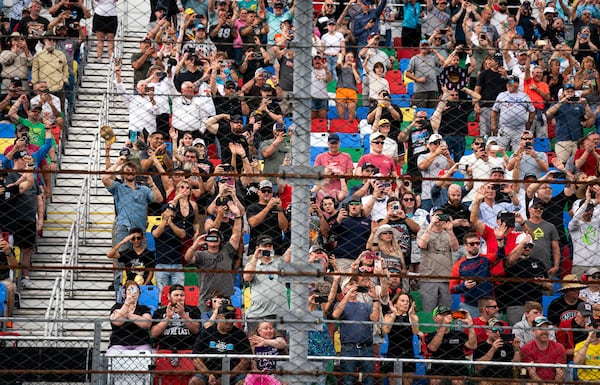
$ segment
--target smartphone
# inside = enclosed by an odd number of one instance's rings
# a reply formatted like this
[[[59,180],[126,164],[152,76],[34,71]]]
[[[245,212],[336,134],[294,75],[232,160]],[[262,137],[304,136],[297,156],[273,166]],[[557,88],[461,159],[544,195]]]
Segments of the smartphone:
[[[446,34],[447,33],[447,29],[440,29],[440,34]]]
[[[326,296],[320,296],[320,295],[315,297],[315,302],[318,304],[327,303],[328,301],[328,297]]]
[[[218,242],[219,238],[218,236],[210,235],[205,237],[205,241],[210,242]]]
[[[514,341],[515,335],[513,334],[506,334],[502,333],[501,335],[500,333],[500,338],[506,343],[511,343]]]
[[[500,150],[500,146],[496,145],[491,145],[490,148],[490,150],[496,152]]]
[[[137,287],[132,285],[128,287],[127,292],[129,294],[134,294],[138,293],[138,289]]]
[[[370,251],[372,252],[368,252],[365,256],[366,259],[370,259],[374,260],[378,259],[380,254],[379,253],[378,251]]]
[[[129,138],[132,143],[135,143],[137,141],[138,133],[137,131],[130,131],[129,134]]]
[[[468,165],[467,164],[463,164],[459,163],[458,166],[458,170],[462,171],[466,171],[468,167]]]
[[[566,177],[566,173],[561,171],[555,171],[557,172],[553,172],[552,175],[555,179],[565,179]]]
[[[268,257],[272,256],[272,250],[262,250],[261,253],[262,256],[270,256]]]
[[[547,45],[547,41],[545,40],[540,39],[536,41],[536,45],[540,47],[542,47],[546,45]]]
[[[395,211],[399,211],[400,207],[399,203],[394,203],[392,207],[392,210]]]
[[[374,268],[378,270],[381,270],[382,268],[382,263],[381,259],[378,259],[374,261]]]
[[[9,239],[10,237],[10,233],[8,232],[2,232],[2,239],[3,239],[8,243],[10,243]]]
[[[453,311],[452,314],[452,318],[455,319],[465,319],[466,317],[466,313],[462,311]]]
[[[235,184],[235,179],[231,177],[229,177],[226,182],[228,186],[234,186]]]
[[[362,286],[358,286],[357,291],[356,289],[357,293],[368,293],[369,289],[368,287]]]

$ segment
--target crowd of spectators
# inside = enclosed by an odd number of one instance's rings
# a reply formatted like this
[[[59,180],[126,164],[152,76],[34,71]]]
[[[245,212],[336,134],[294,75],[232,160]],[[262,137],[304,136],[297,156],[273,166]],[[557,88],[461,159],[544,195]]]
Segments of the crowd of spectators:
[[[341,147],[341,135],[332,131],[327,136],[328,149],[317,156],[314,165],[323,167],[325,178],[312,186],[308,260],[332,275],[309,285],[309,308],[322,310],[324,319],[340,321],[337,351],[343,356],[376,357],[387,333],[390,357],[415,357],[408,343],[416,335],[432,358],[461,359],[472,350],[474,360],[524,362],[597,364],[596,317],[600,316],[600,262],[597,255],[599,206],[598,95],[599,6],[593,1],[490,2],[407,0],[401,8],[384,0],[326,1],[315,10],[311,69],[294,65],[294,4],[281,1],[186,1],[155,1],[147,34],[132,57],[113,58],[117,20],[114,0],[97,0],[92,29],[98,41],[96,57],[89,61],[104,63],[104,41],[115,66],[115,90],[129,110],[127,139],[116,160],[110,158],[112,143],[106,142],[106,171],[101,181],[113,197],[116,215],[112,249],[107,254],[119,268],[111,288],[121,298],[111,311],[111,350],[149,350],[152,342],[167,350],[220,353],[228,351],[275,355],[287,348],[275,321],[288,310],[286,278],[278,273],[291,261],[292,186],[277,177],[279,166],[293,164],[294,131],[292,97],[294,72],[302,71],[311,76],[311,119],[326,119],[333,104],[338,117],[354,121],[359,107],[367,107],[368,152],[355,162]],[[60,1],[50,7],[51,21],[39,15],[43,4],[34,0],[24,9],[15,1],[0,58],[2,66],[2,118],[15,124],[15,145],[6,149],[2,205],[14,220],[5,224],[20,249],[24,287],[31,285],[26,269],[42,224],[44,201],[52,195],[50,179],[27,171],[53,168],[57,157],[52,128],[65,129],[63,112],[74,78],[72,63],[83,35],[80,20],[92,16],[81,2]],[[161,292],[168,285],[169,304],[153,312],[138,303],[141,286],[155,284]],[[200,308],[184,305],[184,269],[188,265],[199,267]],[[334,324],[308,336],[312,354],[333,355]],[[393,373],[394,368],[341,359],[341,371],[365,373],[362,383],[374,383],[373,371]],[[193,384],[213,384],[220,363],[195,358]],[[233,322],[238,315],[230,300],[243,285],[250,288],[242,331]],[[563,381],[564,370],[532,367],[519,375],[533,379]],[[233,361],[232,367],[273,372],[275,360]],[[432,366],[431,374],[467,376],[467,365]],[[484,377],[511,378],[513,372],[496,366],[475,368]],[[394,96],[399,82],[408,89],[412,108],[396,106]],[[554,139],[554,152],[536,150],[535,140]],[[403,20],[401,44],[394,44],[393,20]],[[133,88],[129,90],[121,75],[125,65],[133,69]],[[7,243],[0,242],[7,266],[15,266]],[[437,326],[425,336],[419,329],[426,319]],[[388,74],[403,64],[402,78],[391,81]],[[558,295],[542,316],[544,296]],[[467,140],[470,122],[476,122],[477,132]],[[417,365],[405,364],[404,373],[416,373]],[[342,384],[353,384],[354,376],[344,376]],[[403,49],[411,49],[410,57],[399,57]],[[565,31],[573,24],[572,42]],[[563,277],[562,287],[551,285]]]

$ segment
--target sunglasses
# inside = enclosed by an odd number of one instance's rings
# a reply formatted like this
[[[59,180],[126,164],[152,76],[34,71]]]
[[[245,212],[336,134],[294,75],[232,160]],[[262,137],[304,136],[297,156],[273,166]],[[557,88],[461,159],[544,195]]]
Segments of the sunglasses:
[[[235,87],[233,86],[227,86],[229,87],[225,87],[225,89],[231,90],[235,90]]]
[[[140,236],[136,236],[132,237],[133,242],[134,241],[137,241],[142,240],[142,237]]]
[[[473,142],[473,145],[482,146],[486,144],[483,142]]]
[[[403,198],[403,201],[408,202],[415,201],[415,199],[413,198]]]
[[[533,140],[533,137],[522,137],[521,140]]]
[[[498,305],[486,305],[488,306],[484,306],[487,308],[498,308]]]
[[[534,246],[531,244],[527,244],[522,247],[525,249],[530,249]]]
[[[359,266],[358,269],[358,271],[363,273],[367,272],[371,272],[373,271],[373,267],[367,266]]]
[[[437,140],[435,141],[430,143],[430,144],[439,145],[441,144],[441,140]]]
[[[600,279],[600,274],[594,274],[590,276],[592,277],[590,278],[596,279]]]
[[[500,333],[501,331],[501,329],[497,328],[492,328],[489,330],[493,333]]]
[[[356,206],[361,205],[361,202],[349,202],[348,204],[351,206]]]
[[[263,193],[268,194],[272,194],[273,192],[273,190],[271,189],[265,189],[267,188],[259,190]]]
[[[467,242],[465,243],[469,246],[479,246],[481,242],[477,241],[475,242]]]
[[[380,235],[390,235],[394,234],[390,231],[385,231],[380,233],[382,234]]]
[[[381,145],[385,143],[382,141],[373,141],[372,144],[376,144]]]

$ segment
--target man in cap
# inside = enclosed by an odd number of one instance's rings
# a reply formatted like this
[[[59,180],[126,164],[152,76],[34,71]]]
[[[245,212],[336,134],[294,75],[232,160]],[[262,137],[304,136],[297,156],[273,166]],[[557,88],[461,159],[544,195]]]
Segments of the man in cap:
[[[455,319],[449,307],[440,304],[433,309],[433,321],[438,324],[436,332],[428,334],[424,339],[432,359],[436,359],[436,363],[432,364],[430,374],[440,376],[457,376],[464,377],[468,376],[468,369],[466,364],[452,365],[443,363],[443,360],[464,360],[464,349],[475,349],[477,346],[477,339],[474,328],[467,326],[472,326],[473,321],[468,311],[464,310],[460,311],[461,315],[460,324],[464,325],[468,327],[468,333],[461,328],[452,328],[448,326],[452,324]],[[430,384],[435,385],[439,385],[443,383],[443,379],[438,378],[430,380]],[[463,380],[452,380],[453,385],[463,384]]]
[[[234,40],[237,40],[239,31],[236,25],[236,21],[232,20],[232,15],[227,8],[226,2],[221,2],[220,1],[216,14],[217,23],[209,27],[209,37],[216,47],[218,52],[224,52],[227,54],[227,58],[233,59],[235,57],[233,48]],[[225,7],[219,5],[225,3]],[[214,18],[210,18],[210,20],[214,20]]]
[[[405,130],[401,130],[397,137],[398,142],[407,142],[407,174],[408,174],[414,177],[420,177],[421,173],[417,166],[418,157],[428,151],[427,140],[433,133],[427,112],[423,110],[417,110],[412,121]],[[415,179],[413,183],[414,192],[419,193],[422,191],[420,179]]]
[[[411,58],[407,69],[404,75],[415,82],[414,91],[414,103],[417,107],[424,108],[435,108],[437,103],[437,92],[438,88],[437,81],[438,70],[441,64],[439,59],[433,54],[428,40],[421,40],[419,44],[419,53]],[[446,5],[446,0],[438,0],[435,10],[435,15],[426,19],[429,20],[433,19],[438,20],[439,16],[446,20],[441,23],[445,28],[449,21],[449,14],[445,13]],[[428,4],[428,9],[434,9],[431,0]],[[438,7],[443,7],[443,10],[439,10]]]
[[[587,287],[588,286],[580,282],[575,274],[568,274],[563,277],[559,291],[561,295],[552,301],[548,307],[548,318],[555,326],[564,321],[569,321],[576,317],[579,304],[583,302],[579,297],[579,291]]]
[[[584,199],[576,201],[573,207],[574,214],[568,226],[569,233],[569,237],[572,243],[572,248],[573,264],[571,272],[579,276],[585,273],[588,277],[592,275],[588,270],[593,269],[597,269],[593,266],[600,266],[600,254],[598,251],[597,236],[594,234],[600,234],[600,217],[595,209],[600,200],[598,199],[592,199],[592,192],[596,193],[600,199],[600,186],[596,184],[580,186],[585,190],[585,195]]]
[[[219,307],[218,311],[217,322],[208,328],[202,328],[195,342],[193,349],[193,354],[207,354],[214,355],[216,358],[194,358],[193,363],[197,373],[190,380],[189,385],[208,385],[220,383],[220,374],[214,372],[222,371],[222,356],[225,354],[252,354],[249,342],[245,332],[235,326],[234,321],[236,317],[235,309],[232,305],[224,304]],[[232,358],[230,368],[231,371],[243,372],[250,369],[250,361],[245,358]],[[245,374],[239,374],[233,377],[230,383],[236,385],[242,385],[244,382]]]
[[[516,363],[521,362],[520,341],[516,338],[509,340],[501,337],[505,335],[511,336],[504,333],[510,331],[504,328],[506,325],[501,321],[495,318],[491,318],[487,323],[485,329],[482,330],[485,336],[485,340],[479,343],[473,354],[473,361],[511,362]],[[513,367],[509,366],[489,366],[477,365],[477,376],[498,379],[503,378],[512,380],[514,377]],[[480,385],[488,385],[493,384],[493,382],[481,381]]]
[[[160,307],[154,312],[153,319],[153,324],[151,328],[150,333],[155,342],[155,346],[162,350],[171,350],[175,352],[186,350],[191,350],[201,329],[200,319],[201,313],[198,307],[185,304],[186,294],[184,286],[177,284],[173,284],[169,290],[169,303],[165,306]]]
[[[15,30],[23,36],[27,37],[27,45],[32,55],[35,54],[35,47],[39,40],[48,29],[50,22],[47,18],[41,16],[42,5],[40,0],[31,0],[29,7],[29,15],[23,17]]]
[[[351,263],[355,260],[357,255],[367,242],[371,233],[371,222],[370,218],[364,215],[361,199],[357,196],[351,196],[348,200],[348,205],[342,205],[339,211],[336,223],[331,226],[329,236],[333,237],[335,248],[333,252],[341,271],[347,271]]]
[[[335,305],[332,315],[334,319],[346,321],[359,321],[361,322],[342,323],[340,328],[341,350],[342,356],[353,357],[367,357],[370,359],[363,361],[352,361],[342,360],[340,364],[343,372],[353,372],[357,369],[366,375],[361,382],[367,385],[372,385],[375,383],[374,378],[368,375],[374,372],[374,363],[370,358],[374,357],[373,346],[373,328],[372,323],[380,320],[381,304],[374,286],[368,289],[368,296],[372,299],[372,303],[362,302],[357,299],[359,284],[359,276],[352,276],[342,288],[344,295],[343,299]],[[350,385],[354,384],[355,377],[350,375],[346,375],[342,377],[342,385]]]
[[[13,105],[19,100],[20,96],[24,94],[23,83],[20,78],[15,77],[15,78],[10,79],[10,82],[7,88],[2,87],[2,90],[6,90],[6,93],[0,95],[0,121],[10,123],[10,118],[8,117],[8,113]],[[17,115],[26,118],[27,116],[27,111],[22,103],[17,111]]]
[[[332,75],[332,79],[337,82],[336,65],[338,61],[338,55],[344,56],[346,51],[345,48],[345,38],[343,34],[337,31],[337,24],[335,18],[330,18],[327,23],[327,32],[321,36],[321,41],[323,45],[323,53],[325,57],[329,71]]]
[[[527,362],[556,365],[566,363],[566,356],[565,349],[561,344],[550,339],[550,335],[552,324],[545,316],[539,316],[533,320],[534,333],[535,339],[523,345],[521,349],[521,362]],[[527,367],[528,378],[538,381],[554,381],[561,382],[564,380],[565,372],[564,368],[555,366],[537,367]]]
[[[285,158],[291,156],[291,146],[286,140],[288,136],[286,133],[286,126],[284,122],[276,122],[273,126],[273,139],[268,139],[261,142],[258,150],[264,161],[262,173],[267,175],[270,174],[279,174],[279,167],[282,165]],[[271,182],[276,182],[276,176],[267,176]]]
[[[543,308],[541,303],[534,301],[526,301],[522,307],[523,311],[521,314],[521,320],[513,324],[513,333],[515,334],[515,338],[519,339],[521,347],[525,344],[535,339],[534,329],[534,320],[543,314]],[[556,342],[556,338],[554,330],[549,330],[549,339]]]
[[[215,109],[217,114],[226,113],[233,115],[249,115],[250,111],[249,107],[244,97],[244,92],[238,89],[236,82],[229,80],[224,83],[222,93],[215,92],[213,90]]]
[[[56,37],[52,32],[47,32],[43,39],[44,49],[36,54],[33,58],[32,62],[31,79],[34,84],[42,80],[47,81],[49,91],[60,98],[61,102],[61,110],[64,110],[65,93],[64,92],[65,87],[69,85],[69,72],[66,57],[64,53],[56,49]]]
[[[452,158],[447,145],[440,134],[432,134],[427,141],[429,150],[429,153],[420,154],[417,160],[417,166],[424,178],[436,178],[442,170],[446,170],[453,166],[455,162]],[[422,180],[421,207],[425,210],[430,210],[432,206],[431,191],[435,182],[434,180]]]
[[[528,209],[529,215],[529,219],[524,222],[528,227],[531,234],[533,234],[535,244],[532,253],[546,266],[549,276],[553,276],[557,274],[560,266],[561,255],[560,240],[556,227],[551,223],[543,219],[543,214],[546,209],[543,201],[534,197]],[[551,317],[550,318],[553,322],[555,319]]]
[[[506,91],[502,92],[498,95],[492,108],[491,119],[491,129],[492,135],[498,135],[498,143],[507,150],[515,151],[519,144],[521,136],[524,130],[530,130],[535,116],[535,108],[528,95],[519,90],[519,77],[512,75],[506,84]]]
[[[391,157],[398,164],[398,168],[402,166],[403,156],[401,160],[399,157],[399,149],[397,141],[390,136],[391,124],[390,120],[384,118],[376,121],[373,125],[373,133],[377,132],[384,137],[384,143],[382,151],[383,154]]]
[[[336,133],[330,133],[327,142],[329,150],[330,151],[319,153],[315,159],[314,167],[324,166],[326,174],[327,173],[338,175],[352,175],[354,167],[353,162],[349,154],[340,151],[340,136]],[[336,178],[330,180],[330,186],[334,189],[341,189],[341,183],[343,183],[340,179]]]
[[[383,153],[383,150],[386,137],[378,132],[376,132],[370,135],[371,152],[362,156],[357,163],[357,167],[355,170],[355,175],[360,176],[362,175],[362,165],[369,162],[379,169],[379,173],[383,176],[398,176],[398,172],[396,164],[393,158]]]
[[[262,236],[267,235],[271,237],[271,241],[274,246],[277,255],[281,255],[285,250],[282,250],[281,231],[288,231],[289,223],[284,211],[279,197],[274,197],[273,190],[273,183],[265,179],[260,182],[258,192],[259,201],[249,206],[247,210],[247,215],[248,223],[251,229],[250,232],[249,254],[253,253],[258,240]]]
[[[194,32],[194,39],[186,43],[183,47],[182,51],[188,53],[188,60],[194,59],[194,56],[201,60],[205,60],[210,61],[218,50],[208,35],[206,25],[200,21],[196,21],[193,26]],[[182,33],[178,39],[178,42],[184,38]]]
[[[563,86],[563,93],[559,100],[546,111],[548,121],[554,117],[556,124],[556,155],[560,158],[563,163],[566,163],[570,156],[575,154],[577,149],[577,141],[583,136],[581,127],[587,127],[594,124],[595,116],[586,100],[582,98],[575,96],[575,87],[573,83],[568,83]]]
[[[512,171],[515,165],[516,160],[515,157],[520,155],[519,174],[519,179],[524,179],[525,174],[534,174],[537,178],[541,178],[543,174],[548,171],[548,162],[547,155],[543,152],[536,151],[533,147],[534,136],[532,131],[525,130],[521,135],[519,144],[517,150],[512,154],[506,167],[507,171]]]
[[[498,193],[498,186],[492,183],[488,183],[480,186],[475,195],[472,203],[469,208],[471,212],[471,222],[474,223],[480,222],[494,229],[498,227],[497,218],[498,220],[498,214],[505,211],[512,213],[518,211],[520,208],[518,198],[514,192],[512,198],[514,202],[496,202],[496,197]],[[491,173],[488,177],[492,178],[492,174],[504,174],[504,169],[500,168],[493,168]]]
[[[191,82],[193,86],[193,94],[205,95],[206,96],[211,96],[212,91],[208,84],[203,80],[204,74],[204,63],[194,52],[193,48],[183,52],[183,56],[174,69],[173,83],[177,92],[183,92],[182,85],[186,82]]]
[[[372,2],[371,0],[361,0],[360,3],[362,12],[357,15],[354,19],[353,29],[353,33],[356,39],[358,46],[361,47],[367,44],[367,39],[371,32],[379,32],[379,19],[387,4],[387,0],[380,1],[376,8],[371,8]]]
[[[260,321],[266,318],[271,319],[278,319],[288,308],[286,282],[284,276],[277,273],[284,270],[291,260],[291,249],[286,250],[282,255],[277,253],[274,248],[274,240],[268,235],[261,235],[256,241],[256,247],[244,269],[243,280],[250,284],[250,307],[246,310],[247,330],[254,330]]]
[[[556,340],[564,346],[569,361],[573,359],[575,346],[579,343],[586,340],[588,335],[588,330],[584,329],[592,322],[593,316],[592,304],[585,302],[580,302],[577,306],[577,310],[574,317],[572,319],[561,321],[556,332]]]
[[[420,289],[424,311],[433,311],[434,308],[441,305],[448,306],[451,304],[451,299],[448,280],[428,277],[447,276],[452,269],[453,260],[452,253],[458,249],[459,244],[453,231],[453,226],[452,219],[440,208],[438,207],[431,210],[430,222],[428,226],[422,226],[417,236],[417,245],[420,250],[421,259],[420,274],[424,277],[420,281]]]
[[[259,2],[258,14],[266,14],[266,22],[269,28],[267,38],[267,44],[275,44],[275,36],[281,33],[281,25],[284,20],[291,20],[294,15],[295,7],[293,6],[289,9],[285,9],[283,3],[278,0],[274,1],[271,9],[265,9],[265,3]]]
[[[535,118],[531,130],[536,133],[536,137],[545,138],[548,136],[547,121],[544,113],[546,109],[547,104],[553,99],[548,84],[543,79],[544,69],[537,65],[531,68],[531,60],[528,55],[525,67],[525,71],[523,81],[524,85],[523,90],[530,98],[535,109]]]
[[[223,163],[231,164],[234,156],[236,159],[236,166],[239,171],[243,166],[247,166],[249,150],[248,135],[246,135],[246,127],[244,126],[242,116],[238,115],[221,114],[210,116],[205,122],[206,130],[211,134],[215,135],[219,142],[221,147],[219,156]]]
[[[8,38],[10,49],[3,50],[0,54],[0,63],[2,66],[2,90],[8,90],[12,79],[16,77],[20,79],[24,79],[28,78],[28,70],[31,65],[33,56],[27,47],[26,42],[22,35],[18,32],[12,32]]]
[[[209,229],[207,233],[198,237],[186,252],[184,257],[187,263],[193,264],[202,269],[206,269],[207,273],[199,273],[200,301],[200,305],[205,310],[205,304],[211,294],[215,292],[220,292],[228,298],[234,294],[234,282],[235,274],[231,272],[238,259],[238,249],[242,235],[242,218],[239,209],[236,205],[228,205],[231,212],[234,217],[231,232],[229,239],[224,238],[222,232],[215,228]],[[223,271],[221,274],[217,271]]]

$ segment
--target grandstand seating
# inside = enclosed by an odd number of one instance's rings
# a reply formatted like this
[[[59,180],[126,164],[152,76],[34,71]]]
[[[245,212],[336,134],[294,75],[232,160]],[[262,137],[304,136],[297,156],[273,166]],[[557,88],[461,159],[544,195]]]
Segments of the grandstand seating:
[[[312,133],[327,132],[328,132],[328,121],[325,119],[312,119],[311,122],[310,130]]]
[[[468,136],[475,137],[473,136],[478,136],[480,135],[479,124],[478,122],[468,122],[467,125],[468,132]]]
[[[535,151],[544,152],[549,152],[551,149],[550,143],[550,139],[548,138],[534,138],[533,142],[533,146],[535,150]]]
[[[358,133],[358,120],[334,119],[330,120],[330,132],[345,133]]]
[[[15,126],[11,123],[0,123],[0,138],[7,138],[14,139],[15,137]]]
[[[199,287],[197,286],[184,286],[185,296],[185,304],[189,306],[196,307],[199,305],[199,300],[200,296]],[[166,286],[161,290],[160,299],[160,306],[166,306],[169,304],[169,300],[170,286]]]
[[[338,134],[340,138],[340,147],[359,148],[361,148],[361,141],[360,134],[356,133],[351,134],[347,133],[341,133],[339,134]]]
[[[325,133],[310,133],[310,145],[313,147],[328,147],[328,138],[329,134]]]
[[[543,315],[547,317],[548,315],[548,308],[551,302],[555,299],[560,297],[560,295],[545,295],[542,297]]]
[[[158,307],[160,296],[160,292],[157,286],[150,285],[146,285],[144,286],[140,286],[140,295],[138,299],[138,304],[146,306],[151,309],[151,315]]]
[[[369,111],[369,107],[363,106],[359,107],[357,107],[356,116],[357,119],[360,120],[366,119],[368,115]]]
[[[391,94],[391,103],[399,107],[411,107],[411,99],[410,95],[406,94]]]
[[[327,115],[327,119],[336,119],[338,118],[338,114],[336,106],[335,105],[333,106],[329,106],[328,108]]]
[[[362,148],[341,147],[340,148],[340,152],[348,153],[351,157],[353,162],[358,162],[358,161],[363,154],[364,156],[364,149]]]
[[[310,159],[311,165],[314,165],[315,160],[317,156],[321,153],[326,152],[329,150],[328,147],[310,147]]]
[[[399,70],[390,70],[386,72],[385,78],[389,84],[391,94],[406,94],[406,88],[403,81],[402,72]]]
[[[0,283],[0,316],[5,316],[5,311],[7,304],[7,299],[8,301],[7,294],[7,290],[6,286],[2,283]]]
[[[191,358],[180,357],[175,360],[169,357],[157,357],[155,361],[155,365],[157,373],[154,380],[156,385],[187,385],[192,374],[179,375],[173,372],[182,371],[186,371],[190,372],[195,370],[193,363]],[[159,354],[189,354],[193,352],[190,350],[175,351],[171,350],[163,350],[161,349],[156,352]],[[165,372],[166,374],[160,373]]]

